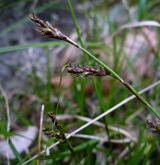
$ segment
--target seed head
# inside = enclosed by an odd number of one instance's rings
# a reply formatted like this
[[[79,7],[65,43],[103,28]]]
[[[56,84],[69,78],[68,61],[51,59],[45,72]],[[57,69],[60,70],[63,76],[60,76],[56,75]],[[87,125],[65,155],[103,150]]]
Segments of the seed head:
[[[90,76],[98,76],[100,77],[105,76],[110,74],[108,73],[102,68],[95,67],[89,66],[74,66],[70,65],[66,67],[68,73],[77,74],[85,77]]]
[[[66,38],[66,36],[57,29],[52,26],[48,21],[45,22],[37,17],[34,13],[33,13],[29,15],[30,19],[37,24],[37,26],[36,30],[42,34],[44,36],[49,37],[47,38],[52,38],[56,39],[65,40]]]
[[[147,120],[147,125],[150,131],[154,133],[160,134],[160,120],[156,118],[152,118],[154,117],[151,118]]]
[[[34,22],[36,23],[37,27],[36,29],[41,35],[46,37],[49,38],[62,40],[68,42],[77,47],[79,47],[78,44],[73,41],[68,37],[65,35],[59,30],[51,25],[48,21],[44,21],[39,18],[33,13],[29,15],[30,19]]]

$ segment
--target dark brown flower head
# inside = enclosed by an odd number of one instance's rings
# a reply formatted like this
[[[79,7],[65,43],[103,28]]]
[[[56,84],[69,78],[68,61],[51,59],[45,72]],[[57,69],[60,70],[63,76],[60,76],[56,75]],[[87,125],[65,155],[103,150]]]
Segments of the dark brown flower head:
[[[51,120],[53,122],[54,128],[53,129],[47,128],[43,129],[44,133],[49,136],[51,137],[55,137],[56,139],[62,141],[60,142],[64,142],[66,138],[64,133],[63,133],[61,125],[59,124],[56,118],[56,116],[53,112],[49,112],[48,115],[48,116]]]
[[[85,77],[90,76],[101,76],[99,77],[109,75],[103,68],[94,67],[90,66],[74,66],[70,65],[66,67],[68,73],[77,74]]]
[[[48,38],[50,38],[62,40],[70,43],[77,47],[78,47],[78,45],[68,37],[65,35],[60,31],[51,25],[48,21],[44,21],[40,19],[33,13],[29,15],[30,19],[37,24],[37,26],[36,30],[44,36]]]
[[[53,133],[52,134],[53,130],[49,128],[46,128],[42,130],[44,131],[46,135],[50,136],[54,134]]]
[[[54,137],[58,140],[63,139],[63,136],[58,132],[48,128],[49,129],[43,129],[43,130],[45,134],[46,135],[52,137]]]
[[[160,134],[160,123],[159,119],[155,118],[151,117],[153,118],[148,119],[147,122],[147,123],[149,130],[153,132],[154,133]]]
[[[52,121],[54,123],[56,119],[56,117],[54,113],[53,112],[49,112],[48,115],[48,116]]]
[[[33,13],[29,15],[30,19],[37,24],[37,28],[36,30],[42,34],[42,35],[47,37],[50,38],[58,39],[62,40],[66,40],[66,36],[57,29],[52,26],[48,21],[45,22],[37,17],[34,13]]]
[[[53,112],[49,112],[48,115],[49,117],[53,123],[56,129],[59,130],[61,129],[61,126],[58,122],[56,118],[56,116]]]

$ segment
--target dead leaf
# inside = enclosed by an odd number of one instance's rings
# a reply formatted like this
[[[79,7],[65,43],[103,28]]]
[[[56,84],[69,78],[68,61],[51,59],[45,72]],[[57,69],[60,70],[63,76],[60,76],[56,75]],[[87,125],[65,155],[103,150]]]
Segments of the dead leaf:
[[[28,149],[29,147],[32,143],[36,137],[37,133],[37,127],[33,126],[29,126],[26,130],[20,131],[15,132],[16,135],[10,137],[10,139],[15,147],[18,153],[20,154]],[[4,156],[2,157],[7,157],[7,154],[9,159],[15,159],[15,156],[7,142],[7,140],[1,140],[0,143],[0,155]]]

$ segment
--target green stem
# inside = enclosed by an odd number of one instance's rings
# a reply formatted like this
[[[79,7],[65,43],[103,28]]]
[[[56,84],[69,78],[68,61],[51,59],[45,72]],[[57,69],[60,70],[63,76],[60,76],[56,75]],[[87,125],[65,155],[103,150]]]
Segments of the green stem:
[[[79,42],[81,46],[81,47],[85,48],[85,46],[82,39],[79,28],[75,15],[73,9],[72,5],[70,1],[71,0],[68,0],[68,4],[69,8],[72,18],[76,31],[78,36]],[[89,60],[87,55],[85,54],[84,54],[86,62],[89,63]]]
[[[71,0],[68,0],[68,4],[69,8],[72,18],[76,31],[78,35],[79,41],[81,46],[84,47],[85,45],[83,43],[82,39],[78,25],[75,15],[73,9],[72,5],[70,1]]]

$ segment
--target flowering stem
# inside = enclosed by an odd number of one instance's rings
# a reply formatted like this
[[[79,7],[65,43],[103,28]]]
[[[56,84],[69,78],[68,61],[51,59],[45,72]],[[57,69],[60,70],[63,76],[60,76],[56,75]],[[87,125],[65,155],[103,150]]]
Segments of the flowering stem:
[[[154,114],[160,119],[160,115],[159,114],[146,100],[139,94],[138,93],[128,82],[124,80],[115,72],[104,63],[100,60],[97,58],[91,53],[87,50],[80,46],[78,46],[78,48],[87,54],[93,59],[107,71],[112,77],[118,80],[133,93],[136,97],[148,107],[151,113],[152,112]]]
[[[37,31],[41,33],[42,35],[47,37],[49,38],[62,40],[71,44],[78,48],[90,57],[101,66],[105,69],[108,74],[109,72],[109,75],[118,80],[127,88],[142,102],[149,108],[150,112],[154,113],[160,120],[160,116],[159,114],[144,98],[139,94],[138,93],[129,83],[122,78],[114,71],[104,63],[102,61],[95,57],[95,56],[82,46],[79,45],[70,38],[62,33],[62,32],[55,28],[48,22],[47,21],[45,22],[37,17],[33,12],[30,16],[30,19],[37,24]]]

